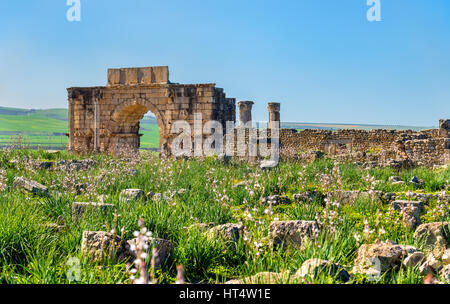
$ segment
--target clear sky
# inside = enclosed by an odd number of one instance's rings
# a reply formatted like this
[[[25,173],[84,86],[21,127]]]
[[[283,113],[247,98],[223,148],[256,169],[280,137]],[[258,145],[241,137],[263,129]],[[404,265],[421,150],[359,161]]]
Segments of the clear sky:
[[[66,18],[66,0],[1,0],[0,5],[0,105],[27,108],[67,107],[66,87],[106,85],[106,68],[163,65],[170,66],[171,81],[183,83],[213,82],[224,88],[230,98],[255,101],[253,120],[268,120],[267,102],[282,102],[281,117],[283,121],[341,123],[395,124],[425,126],[437,126],[439,118],[450,118],[450,0],[381,0],[381,22],[369,22],[366,17],[367,0],[81,0],[81,22],[68,22]]]

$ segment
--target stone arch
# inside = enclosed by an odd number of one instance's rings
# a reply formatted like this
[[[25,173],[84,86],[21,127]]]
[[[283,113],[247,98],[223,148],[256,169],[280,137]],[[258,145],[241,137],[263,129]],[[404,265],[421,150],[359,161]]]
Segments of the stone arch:
[[[79,152],[100,152],[116,154],[130,147],[134,150],[139,149],[140,142],[139,129],[139,122],[148,111],[155,113],[160,135],[160,156],[170,156],[170,146],[177,134],[170,134],[172,123],[178,120],[186,120],[193,129],[195,114],[202,114],[202,121],[217,119],[225,126],[225,121],[235,121],[235,99],[226,97],[223,89],[215,87],[214,83],[200,84],[183,84],[170,82],[168,67],[151,67],[108,69],[108,81],[106,86],[68,88],[69,114],[69,150]]]
[[[135,134],[136,138],[130,140],[130,144],[135,148],[139,148],[139,130],[140,126],[139,123],[143,118],[146,113],[150,112],[155,115],[159,129],[160,143],[160,149],[161,151],[165,150],[166,140],[167,135],[166,131],[167,127],[167,123],[164,115],[158,106],[158,99],[141,99],[139,100],[130,100],[122,102],[112,110],[110,116],[113,123],[112,128],[113,134],[120,134],[132,137],[131,135]]]

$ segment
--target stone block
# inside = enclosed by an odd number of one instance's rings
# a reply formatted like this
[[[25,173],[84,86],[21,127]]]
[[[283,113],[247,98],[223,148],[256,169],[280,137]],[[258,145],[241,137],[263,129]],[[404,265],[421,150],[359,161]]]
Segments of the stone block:
[[[108,84],[106,85],[110,86],[119,85],[120,83],[120,70],[118,69],[108,69],[108,76],[107,74],[108,80]]]
[[[269,235],[271,244],[277,246],[282,244],[289,245],[296,247],[300,247],[303,241],[307,239],[314,239],[318,237],[322,231],[322,227],[318,225],[315,221],[275,221],[270,224],[269,229]]]
[[[120,262],[125,262],[133,258],[130,249],[130,245],[126,241],[121,239],[118,235],[114,236],[112,233],[101,231],[97,232],[89,231],[84,231],[82,238],[82,253],[86,256],[91,260],[95,262],[115,261]]]
[[[143,190],[139,189],[124,189],[120,194],[121,199],[123,199],[127,201],[136,201],[147,198],[146,197],[145,193]]]
[[[72,221],[77,221],[87,212],[97,212],[101,214],[109,214],[107,213],[113,214],[116,209],[115,205],[109,204],[90,202],[74,202],[72,205]]]
[[[420,215],[424,207],[424,203],[420,201],[413,201],[397,200],[392,203],[393,208],[403,214],[403,218],[405,226],[409,227],[412,229],[414,229],[421,224]]]
[[[157,249],[158,256],[155,262],[155,269],[159,269],[164,263],[169,256],[172,246],[171,242],[163,239],[144,236],[141,240],[145,243],[141,245],[149,248],[146,250],[149,255],[152,253],[153,249]],[[137,258],[136,257],[136,247],[139,246],[138,242],[138,238],[128,241],[133,259]]]
[[[161,66],[157,67],[152,67],[152,83],[158,83],[165,84],[169,83],[169,71],[168,66]]]
[[[244,231],[244,226],[236,224],[226,224],[222,225],[216,226],[208,230],[208,236],[211,238],[218,237],[230,242],[237,242],[243,237]]]
[[[13,187],[16,188],[21,189],[34,194],[41,195],[48,195],[48,188],[45,186],[35,181],[26,179],[27,178],[21,177],[16,177],[13,183]]]

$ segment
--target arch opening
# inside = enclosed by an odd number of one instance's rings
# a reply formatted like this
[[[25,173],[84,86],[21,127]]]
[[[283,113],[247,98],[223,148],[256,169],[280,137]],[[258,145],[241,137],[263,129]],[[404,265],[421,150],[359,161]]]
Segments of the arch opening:
[[[159,119],[157,113],[152,112],[152,107],[141,104],[131,104],[117,110],[113,116],[116,124],[115,133],[120,139],[117,141],[122,145],[121,150],[125,150],[138,151],[139,149],[159,151],[160,145],[160,135],[162,123],[161,119]]]

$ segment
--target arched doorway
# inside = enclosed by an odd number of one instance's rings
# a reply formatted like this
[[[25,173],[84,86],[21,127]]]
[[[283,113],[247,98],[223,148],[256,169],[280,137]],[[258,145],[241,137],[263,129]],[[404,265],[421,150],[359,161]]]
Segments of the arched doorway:
[[[141,148],[153,148],[153,150],[158,151],[164,150],[165,121],[163,116],[159,112],[154,104],[148,101],[136,102],[138,101],[134,101],[119,105],[113,112],[112,119],[114,123],[113,132],[114,143],[113,144],[115,153],[119,154],[123,152],[136,152]],[[145,118],[147,113],[151,114],[147,117],[153,117],[153,119]],[[142,121],[144,126],[142,129]]]

